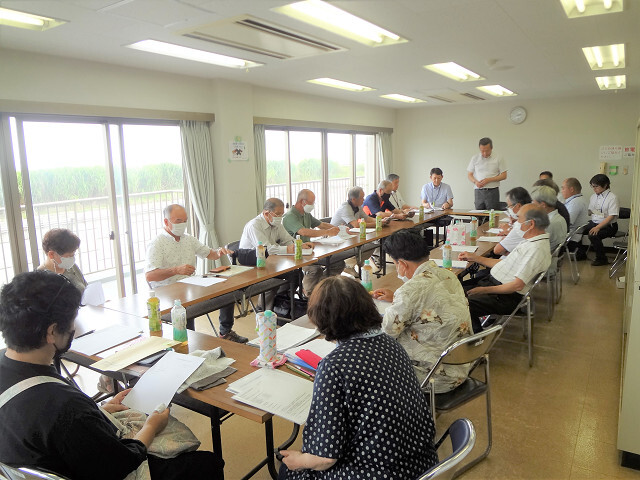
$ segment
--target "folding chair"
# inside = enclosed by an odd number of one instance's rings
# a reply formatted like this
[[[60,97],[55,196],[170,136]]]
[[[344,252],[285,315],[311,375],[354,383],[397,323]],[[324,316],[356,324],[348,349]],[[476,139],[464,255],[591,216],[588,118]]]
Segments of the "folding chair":
[[[454,478],[455,474],[454,468],[469,454],[475,445],[476,433],[471,421],[465,418],[461,418],[452,423],[435,445],[436,450],[440,447],[448,435],[450,437],[452,448],[452,454],[432,467],[416,480],[426,480],[437,479],[441,480]]]
[[[421,385],[421,389],[429,395],[430,402],[433,418],[436,419],[436,412],[452,410],[484,394],[486,399],[488,443],[486,450],[480,455],[456,472],[456,476],[466,471],[488,456],[491,449],[492,442],[491,405],[489,365],[489,352],[502,331],[502,325],[497,325],[455,342],[444,350]],[[484,381],[468,376],[463,383],[450,392],[435,394],[434,375],[442,365],[458,365],[472,363],[470,374],[480,365],[484,365]]]
[[[576,256],[577,252],[577,248],[574,252],[570,252],[567,247],[566,254],[569,262],[572,278],[575,284],[577,284],[580,278],[580,274],[578,268],[577,260]],[[587,224],[586,223],[579,226],[567,234],[567,242],[577,233],[585,228]]]
[[[10,467],[0,462],[0,479],[15,480],[70,480],[66,477],[63,477],[52,472],[35,468],[36,467]]]
[[[555,306],[559,301],[559,297],[561,294],[561,270],[560,272],[561,264],[561,257],[560,253],[566,245],[567,239],[565,238],[564,242],[558,245],[552,253],[551,265],[547,271],[545,278],[547,285],[547,307],[548,321],[551,321],[554,312]]]
[[[546,271],[540,273],[533,284],[510,315],[506,316],[501,316],[498,321],[498,325],[506,326],[512,318],[518,314],[522,309],[526,308],[526,315],[523,319],[523,333],[528,341],[528,350],[529,366],[533,366],[533,340],[532,323],[533,313],[532,308],[531,293],[534,289],[542,280],[547,273]]]
[[[622,240],[616,241],[613,242],[613,246],[617,251],[614,261],[610,267],[609,274],[609,278],[613,278],[620,269],[626,264],[628,253],[628,231]]]

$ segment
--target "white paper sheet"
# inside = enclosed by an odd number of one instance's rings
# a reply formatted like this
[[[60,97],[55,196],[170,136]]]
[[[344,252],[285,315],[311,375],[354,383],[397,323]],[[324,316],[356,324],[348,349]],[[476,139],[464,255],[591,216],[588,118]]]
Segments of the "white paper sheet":
[[[236,265],[231,265],[229,269],[222,272],[216,274],[212,274],[212,275],[216,275],[220,277],[230,277],[249,270],[251,270],[255,267]]]
[[[496,243],[501,241],[505,237],[501,236],[482,236],[477,239],[477,241],[486,242],[491,242]]]
[[[71,350],[90,356],[106,350],[137,337],[142,333],[141,329],[129,326],[121,325],[114,325],[88,334],[87,334],[73,340]]]
[[[241,388],[233,399],[261,409],[297,424],[302,425],[306,422],[310,409],[313,391],[313,383],[301,377],[278,370],[262,368],[241,379],[246,381],[239,385],[237,381],[230,385],[229,390],[233,386]]]
[[[393,303],[378,299],[374,299],[374,302],[380,314],[384,315],[386,311],[386,309]]]
[[[498,234],[499,234],[503,231],[499,228],[491,228],[487,230],[487,233]]]
[[[294,354],[301,349],[306,349],[311,351],[322,358],[323,358],[334,350],[336,346],[335,344],[324,339],[315,339],[303,345],[289,349],[285,351],[285,355],[289,356]]]
[[[205,358],[189,355],[169,352],[143,375],[130,392],[126,396],[122,403],[131,408],[146,413],[150,415],[159,404],[163,403],[168,406],[180,385],[204,362]]]
[[[352,228],[348,230],[350,231],[348,232],[355,233],[357,233],[356,234],[360,232],[360,229],[358,228]],[[377,230],[374,228],[366,228],[366,233],[373,233]]]
[[[465,251],[466,252],[474,252],[476,251],[478,247],[477,246],[465,245],[451,245],[452,251],[459,252]]]
[[[105,297],[103,288],[102,283],[98,282],[94,282],[87,285],[83,293],[82,300],[82,304],[87,305],[96,306],[104,304],[106,300]]]
[[[181,342],[173,340],[155,336],[143,339],[131,345],[127,346],[113,354],[93,364],[92,367],[102,371],[117,371],[140,360],[160,351],[177,344]]]
[[[334,236],[326,238],[317,238],[313,240],[314,243],[318,243],[326,245],[339,245],[341,244],[346,240],[337,235]],[[351,236],[348,237],[351,238]]]
[[[309,256],[313,254],[313,249],[309,249],[303,248],[302,251],[302,255],[305,256]],[[296,254],[294,253],[279,253],[277,255],[289,256],[293,256]]]
[[[226,281],[226,278],[219,278],[211,276],[204,277],[200,276],[192,276],[179,280],[179,282],[189,284],[205,287],[208,287],[213,285],[219,283]]]
[[[491,212],[489,210],[473,209],[474,210],[469,210],[470,213],[487,213]]]
[[[455,268],[462,269],[466,268],[468,262],[467,261],[453,260],[452,263],[452,268]],[[443,267],[442,260],[442,259],[432,259],[439,267]]]
[[[499,221],[499,223],[505,223],[509,222],[509,218],[507,217],[505,218],[501,218]]]
[[[290,324],[286,324],[276,330],[276,343],[278,352],[282,352],[286,350],[303,344],[320,335],[316,328],[307,328]],[[250,345],[259,346],[259,338],[256,338],[248,342]]]

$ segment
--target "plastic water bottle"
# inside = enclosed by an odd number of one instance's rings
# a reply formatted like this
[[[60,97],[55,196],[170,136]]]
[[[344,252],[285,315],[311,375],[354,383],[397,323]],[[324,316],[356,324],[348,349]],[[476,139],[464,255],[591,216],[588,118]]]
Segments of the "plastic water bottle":
[[[373,290],[372,279],[373,275],[369,260],[365,260],[365,264],[361,272],[361,284],[363,285],[367,292],[371,292]]]
[[[419,222],[423,222],[424,220],[424,213],[425,215],[424,206],[422,205],[420,205],[419,210],[419,216],[418,218]]]
[[[381,231],[382,229],[382,217],[381,215],[377,215],[376,217],[376,221],[375,225],[376,231]]]
[[[256,248],[256,252],[257,262],[256,264],[257,268],[265,268],[266,266],[266,259],[265,246],[261,243],[263,242],[259,242],[258,246]]]
[[[155,291],[151,290],[149,293],[149,298],[147,302],[148,318],[149,324],[149,328],[150,332],[162,332],[161,319],[160,309],[159,302],[159,298],[155,296]]]
[[[171,310],[171,318],[173,329],[173,339],[182,342],[187,341],[187,332],[186,328],[187,320],[186,309],[181,305],[181,301],[179,299],[175,299],[173,308]]]
[[[472,246],[475,246],[477,242],[477,227],[478,223],[476,218],[472,216],[470,235],[470,242]]]
[[[295,245],[295,260],[302,260],[302,240],[299,235],[296,236]]]
[[[360,239],[366,239],[366,223],[364,219],[360,219],[360,226],[359,224],[360,232]]]
[[[495,210],[493,209],[491,209],[489,215],[489,226],[490,228],[494,228],[496,226],[495,223]]]
[[[445,244],[442,248],[442,260],[443,268],[445,268],[449,270],[452,270],[452,248],[449,242],[449,240],[447,240]]]
[[[277,321],[277,317],[271,310],[267,310],[262,313],[259,313],[256,318],[259,338],[260,352],[259,359],[265,363],[273,362],[276,358],[277,352],[276,335]]]

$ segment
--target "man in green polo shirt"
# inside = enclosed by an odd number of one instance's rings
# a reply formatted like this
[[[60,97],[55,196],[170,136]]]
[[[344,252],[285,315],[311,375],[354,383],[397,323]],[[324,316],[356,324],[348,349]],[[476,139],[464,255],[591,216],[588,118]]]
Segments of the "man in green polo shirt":
[[[286,230],[294,237],[299,234],[303,242],[313,241],[313,237],[334,236],[338,234],[339,228],[328,223],[322,222],[311,215],[314,208],[315,200],[315,194],[311,191],[307,189],[302,189],[297,196],[296,202],[283,217],[283,224]],[[310,295],[314,287],[322,278],[325,273],[325,268],[329,268],[329,275],[338,275],[345,269],[345,264],[342,260],[326,266],[318,265],[314,265],[303,267],[304,276],[303,281],[303,288],[306,295]]]

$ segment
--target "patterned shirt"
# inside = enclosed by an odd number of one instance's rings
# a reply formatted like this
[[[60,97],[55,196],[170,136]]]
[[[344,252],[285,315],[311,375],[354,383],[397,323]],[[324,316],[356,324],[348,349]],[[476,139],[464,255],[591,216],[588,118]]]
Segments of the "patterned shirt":
[[[471,326],[468,302],[460,282],[456,276],[448,270],[440,268],[432,261],[427,261],[417,268],[412,278],[401,286],[394,294],[393,303],[386,309],[383,320],[383,330],[398,341],[406,350],[414,366],[418,379],[422,382],[445,348],[454,342],[471,334]],[[469,365],[443,365],[434,377],[436,393],[448,392],[466,380],[469,370]]]
[[[303,452],[338,460],[333,466],[325,471],[301,470],[287,472],[286,479],[413,479],[436,463],[438,459],[433,446],[435,428],[425,397],[420,390],[408,356],[401,346],[387,335],[382,333],[368,338],[356,337],[342,342],[320,363],[314,383],[313,396],[310,412],[303,434]]]
[[[549,239],[549,234],[545,233],[525,240],[516,247],[511,253],[491,268],[491,276],[503,284],[508,283],[518,278],[525,283],[524,288],[517,292],[523,295],[527,293],[536,276],[543,271],[547,271],[551,263],[551,257]]]
[[[196,257],[205,258],[211,253],[211,248],[204,245],[197,239],[191,235],[185,234],[180,237],[180,242],[176,241],[172,235],[164,231],[153,240],[149,244],[147,248],[145,272],[179,266],[189,264],[196,267]],[[162,281],[155,281],[149,282],[152,288],[173,284],[182,279],[187,277],[187,275],[174,275]]]

